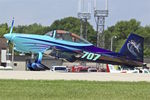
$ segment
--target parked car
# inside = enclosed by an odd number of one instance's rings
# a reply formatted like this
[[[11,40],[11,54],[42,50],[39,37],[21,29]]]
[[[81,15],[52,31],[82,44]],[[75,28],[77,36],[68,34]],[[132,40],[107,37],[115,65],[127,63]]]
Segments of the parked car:
[[[142,73],[150,73],[150,71],[148,69],[142,69],[142,71],[141,71]],[[140,71],[139,71],[140,72]]]
[[[88,67],[79,65],[74,65],[76,66],[72,66],[72,72],[88,72]]]
[[[98,71],[97,68],[88,68],[88,72],[97,72]]]
[[[67,67],[65,66],[52,66],[50,69],[50,71],[55,72],[68,72]]]

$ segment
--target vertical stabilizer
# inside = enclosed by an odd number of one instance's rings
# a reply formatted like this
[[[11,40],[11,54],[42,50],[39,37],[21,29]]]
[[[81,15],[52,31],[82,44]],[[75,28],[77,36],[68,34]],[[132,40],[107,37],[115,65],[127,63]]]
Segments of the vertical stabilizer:
[[[123,46],[120,51],[121,54],[125,56],[127,56],[127,58],[138,61],[143,62],[143,46],[144,38],[135,34],[131,33]]]

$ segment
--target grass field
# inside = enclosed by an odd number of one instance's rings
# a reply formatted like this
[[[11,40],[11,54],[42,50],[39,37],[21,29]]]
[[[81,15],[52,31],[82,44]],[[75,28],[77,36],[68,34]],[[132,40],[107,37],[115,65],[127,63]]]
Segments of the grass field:
[[[150,100],[150,83],[146,82],[99,82],[81,81],[65,81],[61,80],[55,81],[44,81],[24,80],[0,80],[0,100]]]

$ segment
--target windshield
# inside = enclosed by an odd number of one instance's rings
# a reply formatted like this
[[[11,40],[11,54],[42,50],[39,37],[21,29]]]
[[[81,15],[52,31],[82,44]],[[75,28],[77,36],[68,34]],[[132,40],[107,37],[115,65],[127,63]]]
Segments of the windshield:
[[[48,32],[44,35],[48,36],[53,37],[54,32],[52,31]]]
[[[89,42],[77,35],[73,33],[67,32],[68,31],[57,30],[55,38],[57,39],[64,40],[77,43],[84,43],[89,44]]]

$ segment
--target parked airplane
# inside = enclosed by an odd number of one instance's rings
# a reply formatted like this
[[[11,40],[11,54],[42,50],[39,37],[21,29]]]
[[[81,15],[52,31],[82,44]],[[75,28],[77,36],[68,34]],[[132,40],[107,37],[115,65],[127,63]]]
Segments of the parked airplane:
[[[5,34],[4,37],[10,41],[13,42],[15,47],[14,50],[21,52],[38,54],[37,60],[33,63],[34,62],[29,62],[28,67],[29,69],[34,70],[42,70],[46,68],[47,67],[41,64],[41,63],[43,55],[49,55],[57,57],[66,59],[68,61],[73,62],[77,60],[88,61],[100,63],[105,63],[121,65],[132,66],[142,66],[143,64],[143,43],[144,39],[141,37],[135,34],[131,33],[127,40],[121,49],[118,53],[103,49],[104,48],[99,48],[95,46],[86,40],[73,33],[67,31],[61,30],[54,30],[49,32],[44,35],[22,34],[24,33],[12,33],[14,21],[14,19],[13,19],[11,28],[10,33]]]

